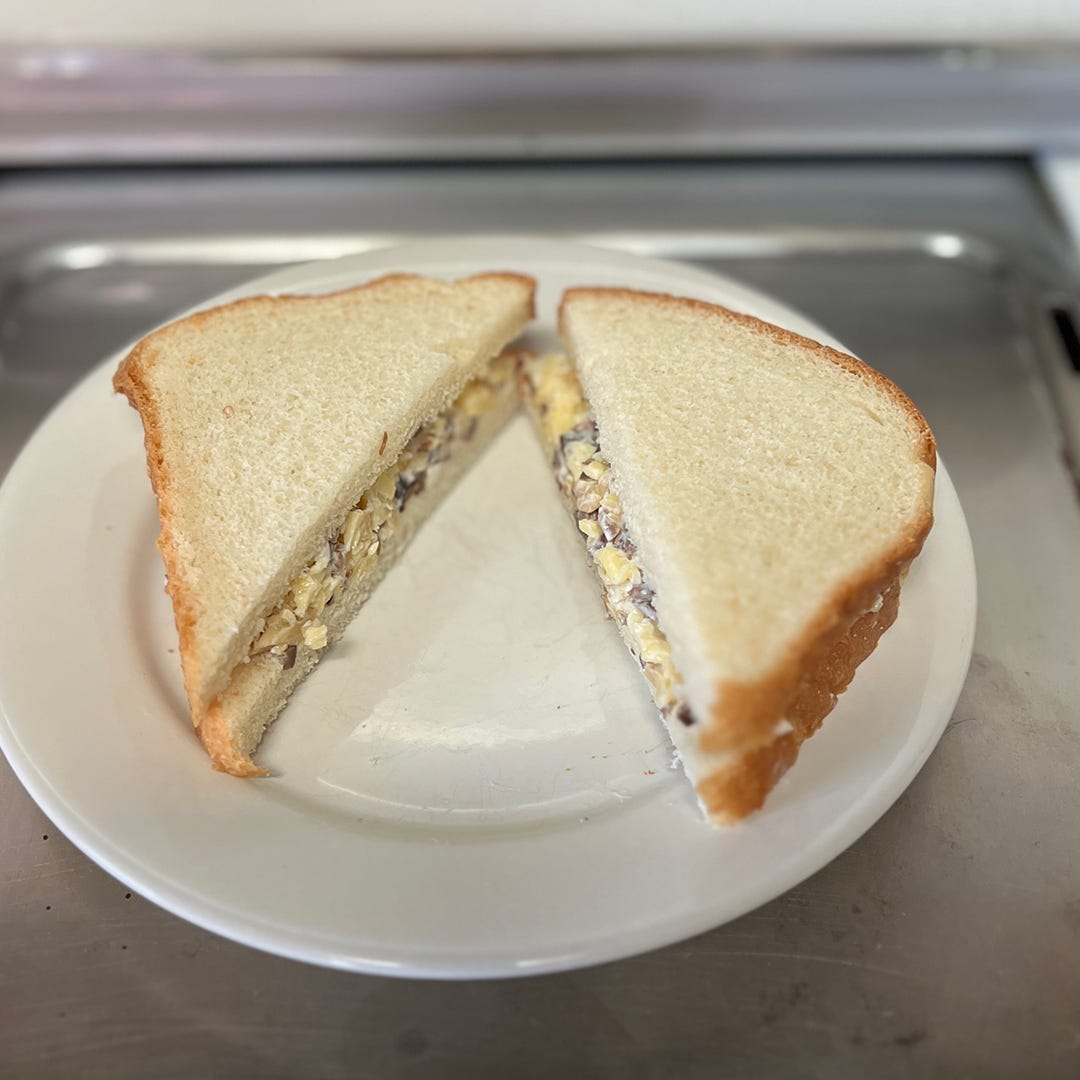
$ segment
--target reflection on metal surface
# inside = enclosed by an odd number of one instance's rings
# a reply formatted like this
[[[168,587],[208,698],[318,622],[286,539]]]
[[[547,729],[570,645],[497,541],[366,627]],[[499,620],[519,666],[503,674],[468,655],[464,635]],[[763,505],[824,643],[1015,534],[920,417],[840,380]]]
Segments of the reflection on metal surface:
[[[963,255],[965,250],[965,243],[961,238],[950,234],[936,234],[927,239],[927,251],[941,258],[957,258]]]
[[[1004,263],[1003,255],[982,237],[946,232],[849,228],[821,229],[793,228],[761,230],[644,230],[628,232],[600,231],[549,233],[595,245],[652,257],[691,260],[758,258],[780,259],[794,256],[878,253],[885,255],[920,253],[992,266]],[[388,234],[357,233],[307,234],[218,235],[195,237],[102,238],[95,241],[53,245],[26,253],[16,264],[15,271],[21,281],[32,281],[48,273],[113,265],[164,266],[226,265],[269,266],[335,258],[421,238],[421,234],[400,233]]]
[[[54,245],[28,253],[20,265],[20,279],[32,281],[45,274],[113,265],[170,266],[225,265],[254,266],[269,266],[336,258],[400,242],[402,235],[339,234],[322,236],[272,235],[258,236],[219,236],[143,238],[132,240],[104,238],[96,241]]]

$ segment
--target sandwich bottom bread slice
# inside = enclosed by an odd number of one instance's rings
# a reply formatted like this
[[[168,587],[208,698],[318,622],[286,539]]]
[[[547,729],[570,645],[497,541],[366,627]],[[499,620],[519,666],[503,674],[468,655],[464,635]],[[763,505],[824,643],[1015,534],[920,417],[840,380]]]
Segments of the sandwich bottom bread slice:
[[[122,361],[113,382],[142,416],[149,472],[162,522],[159,540],[176,620],[185,685],[195,729],[217,769],[239,776],[263,775],[251,754],[295,687],[334,642],[422,523],[509,417],[516,403],[512,357],[500,355],[533,316],[534,281],[517,274],[486,274],[451,282],[397,274],[328,296],[258,296],[185,318],[150,334]]]
[[[567,292],[560,311],[560,332],[571,353],[526,358],[520,376],[521,391],[601,584],[605,606],[644,675],[705,815],[718,824],[732,823],[759,808],[897,615],[901,581],[931,526],[935,452],[930,430],[908,399],[890,382],[853,358],[765,323],[708,304],[623,290],[584,289]]]

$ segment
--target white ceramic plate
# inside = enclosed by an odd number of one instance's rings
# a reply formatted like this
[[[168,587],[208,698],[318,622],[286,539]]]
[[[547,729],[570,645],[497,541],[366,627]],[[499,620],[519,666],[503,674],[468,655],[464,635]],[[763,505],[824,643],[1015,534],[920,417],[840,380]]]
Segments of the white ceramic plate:
[[[598,592],[527,423],[518,418],[431,521],[269,734],[260,755],[276,777],[245,782],[213,772],[189,727],[171,615],[154,540],[158,528],[137,416],[109,387],[116,356],[91,373],[43,423],[0,490],[0,744],[26,788],[60,829],[102,867],[156,903],[197,924],[252,946],[330,966],[403,975],[467,977],[547,972],[622,957],[705,931],[756,907],[811,875],[868,829],[910,782],[934,746],[954,706],[969,662],[975,614],[974,562],[962,512],[944,466],[938,472],[936,525],[906,584],[900,617],[764,810],[739,828],[717,833],[701,822],[683,775],[670,767],[670,751],[640,674],[604,616]],[[828,335],[788,308],[748,288],[695,269],[553,240],[504,236],[420,243],[276,273],[213,302],[261,291],[325,291],[400,269],[447,277],[510,267],[540,281],[538,336],[552,338],[555,303],[567,285],[614,284],[686,294],[729,305],[828,341]]]

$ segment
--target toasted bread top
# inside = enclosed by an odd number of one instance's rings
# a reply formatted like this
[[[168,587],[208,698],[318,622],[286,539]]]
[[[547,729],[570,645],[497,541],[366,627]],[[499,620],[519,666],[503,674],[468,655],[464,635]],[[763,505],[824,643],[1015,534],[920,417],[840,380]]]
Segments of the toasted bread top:
[[[569,290],[560,307],[560,333],[577,365],[628,522],[656,595],[655,606],[701,730],[702,748],[717,751],[768,744],[806,675],[919,551],[930,528],[936,454],[932,433],[913,403],[890,381],[853,357],[767,323],[717,306],[665,295],[601,288]]]
[[[520,332],[533,314],[534,281],[517,274],[487,274],[449,283],[408,275],[392,275],[352,289],[322,296],[256,296],[190,316],[155,331],[135,346],[114,375],[114,387],[127,396],[143,420],[150,475],[162,520],[159,540],[175,610],[186,687],[196,721],[223,688],[248,649],[260,623],[299,570],[313,559],[329,533],[420,425],[447,406],[470,378]]]

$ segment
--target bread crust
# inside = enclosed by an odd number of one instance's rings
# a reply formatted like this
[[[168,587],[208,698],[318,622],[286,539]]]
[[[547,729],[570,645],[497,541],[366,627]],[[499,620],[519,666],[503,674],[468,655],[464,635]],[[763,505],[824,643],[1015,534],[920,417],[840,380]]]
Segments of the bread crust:
[[[159,357],[159,342],[179,324],[199,326],[212,316],[245,308],[274,307],[354,295],[396,282],[426,280],[421,274],[391,273],[353,287],[320,294],[263,294],[243,298],[187,316],[157,329],[138,342],[122,360],[112,380],[115,391],[124,395],[142,419],[148,471],[158,505],[160,528],[157,544],[166,569],[166,591],[173,604],[185,690],[190,704],[192,724],[201,732],[214,701],[203,699],[200,689],[204,681],[194,641],[199,614],[185,571],[186,563],[178,549],[175,535],[171,476],[164,456],[160,409],[149,378]],[[525,275],[507,270],[473,275],[458,281],[502,281],[519,283],[530,289],[529,315],[535,318],[535,280]],[[238,775],[259,775],[243,771],[246,767],[238,760]],[[211,723],[203,740],[213,739]]]
[[[862,615],[886,592],[920,551],[933,523],[932,498],[912,523],[908,531],[870,567],[844,582],[789,647],[786,655],[765,676],[752,682],[723,681],[715,686],[713,714],[699,719],[701,748],[707,752],[762,750],[759,762],[753,767],[764,781],[772,769],[779,768],[787,753],[772,736],[779,718],[789,718],[803,687],[847,640]],[[765,336],[778,345],[810,352],[868,383],[893,400],[911,422],[920,460],[936,472],[936,446],[931,430],[911,399],[884,375],[850,355],[757,318],[696,299],[619,288],[585,287],[566,290],[559,304],[560,335],[567,339],[562,327],[566,305],[575,298],[602,297],[649,303],[742,325]],[[781,768],[780,775],[794,759],[799,743],[795,743],[790,761]],[[741,801],[753,802],[748,793]]]
[[[727,767],[699,780],[695,790],[711,818],[724,825],[739,821],[762,806],[768,794],[795,761],[802,744],[817,731],[853,678],[858,667],[873,651],[882,635],[896,619],[899,607],[900,579],[899,573],[883,591],[881,609],[860,616],[843,636],[837,640],[800,683],[786,717],[793,729],[768,743],[741,753]]]
[[[271,775],[269,771],[255,764],[250,755],[241,750],[231,736],[226,718],[223,713],[220,699],[214,700],[196,725],[196,732],[210,758],[215,770],[241,778],[263,777]]]
[[[172,601],[185,689],[190,705],[193,725],[198,727],[203,712],[196,689],[200,682],[200,672],[192,643],[198,614],[186,583],[181,560],[176,546],[173,525],[172,490],[169,471],[164,458],[158,404],[146,378],[153,365],[153,356],[149,347],[157,331],[135,346],[122,362],[113,378],[114,390],[125,395],[142,419],[148,472],[153,490],[157,499],[160,527],[157,543],[166,571],[165,590]]]

